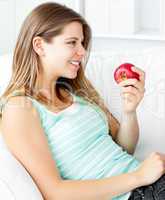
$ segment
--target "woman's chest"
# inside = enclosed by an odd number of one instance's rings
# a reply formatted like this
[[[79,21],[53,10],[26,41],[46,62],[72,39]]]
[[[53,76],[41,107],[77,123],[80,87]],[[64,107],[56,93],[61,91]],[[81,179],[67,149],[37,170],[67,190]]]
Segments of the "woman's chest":
[[[60,149],[62,150],[67,148],[70,146],[76,146],[80,145],[80,146],[85,148],[99,138],[106,134],[108,134],[108,129],[107,124],[104,118],[99,113],[94,110],[90,108],[87,108],[83,106],[78,106],[73,109],[71,109],[69,113],[69,111],[58,117],[58,120],[54,121],[54,124],[52,121],[52,126],[49,127],[46,132],[48,138],[49,144],[53,145],[55,149]]]

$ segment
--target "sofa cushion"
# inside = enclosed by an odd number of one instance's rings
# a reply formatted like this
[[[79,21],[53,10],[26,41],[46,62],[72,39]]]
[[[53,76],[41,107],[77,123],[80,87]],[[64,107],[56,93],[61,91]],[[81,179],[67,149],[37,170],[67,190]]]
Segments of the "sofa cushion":
[[[0,195],[2,199],[7,200],[43,200],[42,196],[39,190],[31,177],[22,165],[15,158],[10,152],[6,146],[3,140],[2,135],[0,135],[0,150],[1,148],[0,155]]]

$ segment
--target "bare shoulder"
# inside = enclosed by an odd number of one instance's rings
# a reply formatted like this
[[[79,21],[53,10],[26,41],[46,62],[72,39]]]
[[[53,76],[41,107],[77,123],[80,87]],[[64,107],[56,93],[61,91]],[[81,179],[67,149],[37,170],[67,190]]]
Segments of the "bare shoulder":
[[[33,107],[32,102],[28,97],[24,96],[13,96],[15,97],[10,97],[6,103],[4,108],[6,109],[4,110],[13,109],[20,109],[21,107],[22,111],[24,108],[25,110],[28,109],[32,109]]]
[[[2,115],[1,126],[1,130],[7,130],[9,131],[14,128],[14,129],[18,127],[17,126],[21,129],[27,129],[27,130],[32,126],[36,128],[40,127],[41,126],[40,123],[39,115],[37,111],[34,107],[32,101],[28,98],[24,96],[17,96],[9,98],[3,109]],[[9,125],[10,123],[10,127]]]
[[[15,116],[16,118],[17,116],[26,117],[30,116],[32,117],[37,116],[37,112],[33,105],[32,101],[27,97],[25,96],[17,96],[9,98],[3,109],[2,119],[3,118],[6,116],[9,117]]]

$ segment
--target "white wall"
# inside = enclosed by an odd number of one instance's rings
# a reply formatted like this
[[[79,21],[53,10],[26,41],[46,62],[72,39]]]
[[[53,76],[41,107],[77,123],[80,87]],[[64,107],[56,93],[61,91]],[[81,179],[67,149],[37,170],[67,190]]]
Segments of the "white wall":
[[[2,0],[4,1],[0,1],[0,54],[5,53],[10,51],[14,44],[15,30],[15,2],[12,0]]]
[[[159,14],[160,4],[156,3],[160,0],[139,0],[139,3],[141,7],[140,12],[140,25],[143,29],[145,27],[153,29],[158,28],[159,28]],[[148,10],[148,12],[146,15],[146,10]]]
[[[101,37],[99,38],[93,38],[93,46],[92,50],[95,51],[124,51],[124,52],[128,50],[128,51],[132,50],[134,51],[138,50],[142,50],[150,48],[161,47],[165,47],[165,41],[151,40],[143,40],[131,39],[127,39],[109,38],[105,38]]]
[[[33,7],[34,7],[40,3],[45,2],[50,0],[27,0],[29,1],[23,0],[0,0],[0,25],[1,29],[0,36],[0,54],[10,52],[14,46],[16,38],[23,20]],[[165,46],[165,41],[157,39],[150,39],[152,40],[144,39],[129,39],[129,37],[124,38],[120,37],[121,38],[115,37],[103,37],[93,38],[93,51],[100,50],[111,50],[136,49],[141,48],[143,49],[149,47],[161,46]],[[139,16],[139,23],[141,28],[159,29],[160,23],[159,19],[160,15],[160,3],[156,3],[162,0],[138,0],[139,5],[141,9],[138,14]],[[81,8],[78,8],[78,4],[84,2],[87,4],[88,1],[83,0],[56,0],[61,3],[65,3],[69,6],[77,10],[81,10]],[[100,9],[100,17],[104,11]],[[102,2],[103,6],[107,0],[103,0]],[[97,22],[95,19],[95,27],[97,27]],[[93,6],[88,12],[92,12]],[[95,2],[95,8],[97,8],[97,4]],[[145,10],[149,10],[148,14]],[[115,0],[110,0],[113,1]]]
[[[46,2],[50,2],[50,0],[27,0],[29,1],[23,0],[0,0],[0,49],[0,54],[2,54],[7,53],[12,51],[15,45],[16,39],[23,21],[25,18],[33,8],[42,3]],[[53,1],[58,2],[62,4],[65,4],[70,7],[76,10],[77,11],[79,11],[79,5],[81,5],[81,1],[79,4],[79,0],[55,0]]]

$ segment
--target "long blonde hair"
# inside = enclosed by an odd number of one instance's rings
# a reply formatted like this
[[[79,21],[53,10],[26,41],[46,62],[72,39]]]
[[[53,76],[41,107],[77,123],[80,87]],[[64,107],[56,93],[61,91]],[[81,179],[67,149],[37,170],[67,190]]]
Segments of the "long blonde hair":
[[[105,105],[103,101],[88,79],[85,77],[84,70],[87,63],[91,44],[91,30],[84,18],[77,13],[71,9],[63,5],[57,3],[51,2],[42,4],[37,7],[28,15],[23,24],[19,35],[17,41],[14,53],[12,67],[12,75],[11,79],[7,88],[1,98],[5,98],[13,92],[17,90],[21,90],[24,89],[24,96],[31,96],[36,99],[46,104],[48,99],[35,90],[40,71],[39,60],[37,53],[33,49],[32,41],[34,37],[39,36],[43,38],[47,42],[51,42],[52,37],[59,35],[67,24],[76,21],[82,24],[84,37],[83,45],[87,52],[88,52],[83,64],[81,66],[75,79],[59,78],[58,83],[55,88],[57,95],[61,100],[66,101],[63,97],[60,92],[60,88],[64,88],[66,89],[71,88],[73,93],[82,97],[89,101],[91,103],[98,105],[105,113],[108,117],[109,112]],[[110,119],[109,122],[109,128],[110,126]]]

